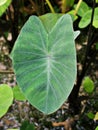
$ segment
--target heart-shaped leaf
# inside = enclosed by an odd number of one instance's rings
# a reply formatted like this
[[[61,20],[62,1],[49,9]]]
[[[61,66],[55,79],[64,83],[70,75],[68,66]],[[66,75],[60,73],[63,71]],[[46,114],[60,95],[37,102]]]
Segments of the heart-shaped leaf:
[[[41,19],[42,23],[44,26],[48,34],[52,29],[54,25],[55,25],[57,21],[63,14],[60,13],[56,14],[58,13],[51,14],[53,13],[49,13],[41,16],[38,17]]]
[[[87,11],[83,16],[79,23],[79,27],[82,28],[84,28],[90,24],[92,11],[91,9]],[[98,7],[95,8],[95,9],[93,22],[93,26],[96,28],[98,28]]]
[[[3,14],[10,4],[11,2],[11,0],[0,0],[0,16]]]
[[[19,86],[15,86],[14,88],[13,86],[13,93],[14,97],[16,100],[25,101],[26,100],[24,95],[23,94],[20,90]]]
[[[49,13],[41,16],[38,17],[41,19],[41,20],[48,34],[52,29],[54,25],[55,25],[57,21],[63,14],[58,14],[54,13],[56,14]],[[74,31],[74,39],[76,39],[80,33],[80,31]],[[72,19],[72,17],[73,17],[70,12],[69,13]]]
[[[13,62],[14,69],[16,76],[17,82],[24,94],[31,104],[41,111],[47,114],[53,113],[55,111],[62,105],[69,95],[73,87],[75,81],[76,75],[76,53],[74,39],[74,33],[72,25],[72,21],[70,15],[63,15],[58,19],[56,23],[51,30],[51,31],[47,32],[46,29],[43,24],[39,18],[35,16],[31,16],[22,29],[15,44],[13,51],[11,55]]]
[[[82,1],[78,10],[77,14],[81,17],[83,17],[83,16],[86,12],[90,10],[90,7],[85,3],[87,2]],[[74,7],[75,9],[77,5],[74,5]]]
[[[0,117],[1,117],[5,114],[7,114],[5,113],[9,110],[8,109],[12,103],[13,101],[13,92],[11,88],[12,87],[7,86],[9,85],[3,84],[1,85],[0,86]]]

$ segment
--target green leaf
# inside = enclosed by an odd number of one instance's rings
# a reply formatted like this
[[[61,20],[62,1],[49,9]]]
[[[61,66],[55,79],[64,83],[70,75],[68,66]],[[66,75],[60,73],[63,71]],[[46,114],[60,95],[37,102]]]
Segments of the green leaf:
[[[77,17],[79,16],[75,15],[75,10],[71,10],[67,13],[70,14],[71,18],[72,18],[73,22],[79,18]]]
[[[54,13],[55,14],[49,13],[41,16],[39,16],[39,17],[43,24],[45,29],[46,29],[47,33],[49,33],[52,29],[54,25],[55,25],[57,21],[63,14],[59,13],[58,14]]]
[[[66,14],[59,18],[59,19],[53,27],[50,32],[47,32],[46,29],[43,24],[39,18],[35,16],[31,16],[22,29],[15,44],[13,51],[11,55],[13,61],[13,65],[16,76],[17,82],[24,94],[31,104],[41,111],[47,114],[53,113],[55,111],[61,106],[68,97],[73,87],[76,77],[76,53],[74,39],[74,33],[72,25],[72,21],[70,15]]]
[[[96,0],[96,3],[98,3],[98,0]]]
[[[90,9],[88,5],[84,2],[82,1],[78,11],[77,14],[82,17],[83,17],[84,14]],[[74,5],[75,9],[77,5]]]
[[[93,25],[95,28],[98,28],[98,6],[95,10],[94,16]]]
[[[79,23],[79,27],[81,28],[85,28],[86,27],[90,24],[91,18],[92,10],[90,10],[86,12],[83,16]],[[94,18],[93,22],[93,26],[96,28],[98,28],[98,7],[96,8],[95,9]]]
[[[19,87],[20,86],[15,86],[14,88],[13,86],[13,91],[14,97],[16,100],[25,101],[26,99],[22,92],[21,91]]]
[[[9,85],[3,84],[1,85],[0,86],[0,118],[4,115],[5,115],[11,105],[13,101],[13,93],[11,87],[7,86]]]
[[[60,13],[60,14],[59,13],[57,14],[55,13],[55,14],[49,13],[41,16],[39,16],[40,19],[42,22],[43,23],[44,27],[46,30],[48,34],[52,30],[53,26],[55,25],[58,19],[62,16],[63,14]],[[78,36],[80,34],[79,31],[76,31],[74,32],[74,39],[76,39]],[[73,11],[68,12],[71,16],[74,19],[75,18],[75,21],[77,16],[75,16],[75,17],[73,16],[74,13]],[[74,18],[73,17],[74,17]]]
[[[30,121],[25,121],[22,123],[22,127],[21,125],[20,130],[35,130],[33,122],[31,125],[29,122]]]
[[[98,126],[97,126],[95,130],[98,130]]]
[[[76,39],[80,33],[80,31],[75,31],[74,34],[74,39]]]
[[[0,16],[4,13],[10,4],[11,2],[11,0],[0,0]]]
[[[8,0],[0,0],[0,6],[4,5],[7,1]]]
[[[84,90],[88,93],[92,93],[94,89],[94,82],[88,77],[87,77],[83,80],[83,84]]]
[[[71,0],[69,1],[69,0],[66,1],[66,0],[65,1],[64,3],[65,3],[66,8],[69,8],[70,7],[73,6],[75,0]],[[63,0],[64,1],[64,0]]]
[[[81,28],[85,28],[86,27],[90,24],[91,18],[91,16],[92,10],[90,10],[86,12],[85,13],[79,23],[79,27]]]
[[[98,50],[98,43],[96,43],[96,50]]]
[[[91,112],[90,112],[88,113],[87,114],[88,118],[90,119],[94,119],[95,115]]]

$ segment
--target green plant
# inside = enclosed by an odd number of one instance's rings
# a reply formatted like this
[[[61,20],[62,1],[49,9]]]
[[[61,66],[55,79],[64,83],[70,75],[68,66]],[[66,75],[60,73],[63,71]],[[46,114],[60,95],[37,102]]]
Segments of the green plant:
[[[98,130],[98,126],[97,126],[95,130]]]
[[[29,121],[24,121],[21,126],[20,129],[21,130],[35,130],[34,125],[33,123],[29,123]]]
[[[83,1],[81,2],[76,14],[77,14],[81,17],[83,17],[83,15],[88,11],[92,9]],[[77,6],[77,5],[76,3],[74,6],[75,10]]]
[[[26,100],[25,96],[24,96],[19,87],[20,86],[17,86],[13,87],[12,91],[13,89],[13,93],[15,100],[24,101]]]
[[[98,50],[98,43],[96,43],[96,50]]]
[[[0,16],[3,14],[10,4],[11,2],[11,0],[0,0]]]
[[[78,10],[77,13],[81,18],[80,23],[79,21],[79,26],[80,28],[84,28],[88,26],[90,24],[92,12],[92,8],[88,6],[85,2],[82,1]],[[98,28],[98,7],[95,8],[93,23],[93,26],[96,28]],[[76,5],[73,6],[76,8]]]
[[[29,123],[29,121],[26,121],[22,122],[22,123],[20,127],[20,129],[6,129],[9,130],[35,130],[34,124],[33,123]]]
[[[88,10],[82,17],[81,22],[80,20],[79,27],[81,28],[85,28],[86,27],[90,24],[90,20],[92,12],[92,10]],[[98,28],[98,7],[96,7],[95,10],[93,22],[93,26],[96,28]]]
[[[69,95],[71,91],[75,81],[76,75],[76,53],[75,48],[74,39],[77,35],[77,33],[74,33],[72,25],[72,21],[70,15],[64,15],[59,18],[59,14],[48,14],[44,16],[41,16],[40,20],[39,18],[35,16],[31,16],[22,29],[18,38],[16,41],[14,48],[11,54],[11,56],[13,63],[14,70],[16,74],[16,78],[19,86],[27,99],[28,99],[30,103],[41,111],[47,114],[53,113],[55,111],[62,105]],[[49,20],[50,16],[53,17],[54,15],[54,20]],[[45,19],[45,24],[44,22]]]
[[[85,77],[85,79],[83,81],[83,86],[84,90],[88,93],[92,93],[94,90],[94,83],[89,77]]]
[[[5,115],[9,108],[12,104],[13,100],[13,94],[12,90],[8,85],[4,84],[0,85],[0,118],[4,115]]]
[[[20,90],[18,86],[13,87],[13,89],[9,86],[7,84],[3,84],[1,85],[0,86],[0,118],[6,114],[9,108],[13,103],[13,99],[21,101],[25,101],[26,100],[23,94]]]
[[[88,114],[87,112],[87,117],[90,119],[94,119],[95,115],[91,112],[89,112]]]

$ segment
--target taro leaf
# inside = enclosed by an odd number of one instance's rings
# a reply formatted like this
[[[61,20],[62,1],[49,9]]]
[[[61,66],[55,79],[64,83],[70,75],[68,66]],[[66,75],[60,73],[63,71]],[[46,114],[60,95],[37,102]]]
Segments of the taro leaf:
[[[54,13],[55,14],[50,13],[49,12],[47,16],[47,14],[40,16],[39,17],[41,20],[47,32],[49,33],[53,27],[56,23],[57,21],[63,14],[59,14],[58,12],[58,14]]]
[[[91,18],[92,10],[90,10],[86,12],[83,16],[80,22],[79,21],[79,26],[80,28],[84,28],[90,24]],[[98,28],[98,7],[96,8],[95,9],[95,10],[93,22],[93,26],[96,28]]]
[[[0,16],[3,14],[10,4],[11,2],[11,0],[0,0]]]
[[[12,59],[13,61],[13,65],[16,76],[16,77],[18,84],[26,97],[31,104],[41,111],[47,114],[53,113],[55,111],[61,106],[68,97],[73,87],[75,81],[76,75],[76,53],[74,39],[74,33],[72,25],[72,21],[70,16],[69,14],[61,16],[49,33],[46,30],[46,29],[39,18],[35,16],[31,16],[22,29],[18,38],[16,41],[14,48],[11,54]]]
[[[25,101],[26,99],[22,92],[20,90],[19,86],[15,86],[14,88],[13,86],[13,91],[14,97],[16,100]]]
[[[79,23],[79,27],[81,28],[85,28],[86,27],[90,24],[91,18],[91,16],[92,10],[90,10],[86,12],[83,16]]]
[[[94,89],[94,82],[88,77],[86,77],[83,82],[83,86],[85,91],[88,93],[92,93]]]
[[[57,14],[55,13],[54,15],[53,13],[48,13],[48,15],[46,14],[38,17],[40,18],[48,34],[56,23],[58,19],[64,14],[60,14],[59,13]],[[72,19],[75,19],[73,21],[76,20],[76,18],[78,16],[74,17],[74,12],[73,11],[68,12],[71,16]],[[80,33],[79,31],[76,31],[74,32],[74,39],[76,39]],[[73,13],[72,12],[73,12]],[[73,17],[74,17],[74,18]]]
[[[74,34],[74,40],[77,38],[80,33],[80,31],[75,31]]]
[[[13,94],[12,90],[8,85],[4,84],[0,85],[0,119],[5,113],[6,115],[6,113],[8,110],[13,101]]]
[[[83,16],[90,8],[86,3],[82,1],[78,11],[77,14],[82,17],[83,17]],[[75,9],[77,5],[74,5],[74,7]]]

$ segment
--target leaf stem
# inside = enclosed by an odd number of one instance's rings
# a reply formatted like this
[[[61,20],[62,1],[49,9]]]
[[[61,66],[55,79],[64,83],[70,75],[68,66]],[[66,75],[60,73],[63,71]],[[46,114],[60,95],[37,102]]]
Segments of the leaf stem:
[[[82,2],[82,0],[79,0],[79,1],[76,7],[74,15],[76,15]]]
[[[62,13],[65,13],[66,11],[66,4],[67,6],[66,0],[62,0]]]
[[[55,13],[55,11],[52,5],[49,0],[45,0],[49,7],[52,13]]]

